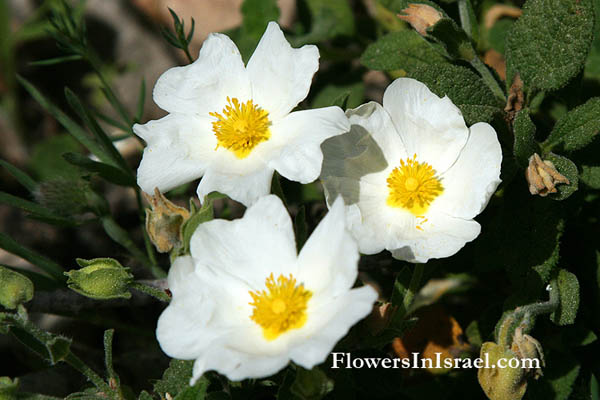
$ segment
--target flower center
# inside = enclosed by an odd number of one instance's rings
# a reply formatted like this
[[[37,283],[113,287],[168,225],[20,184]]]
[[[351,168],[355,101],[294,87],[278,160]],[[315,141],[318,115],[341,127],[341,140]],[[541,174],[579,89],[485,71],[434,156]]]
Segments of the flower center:
[[[416,161],[416,153],[412,159],[400,160],[400,166],[395,168],[390,174],[387,180],[389,191],[387,202],[388,206],[405,208],[416,216],[422,216],[426,211],[433,200],[443,192],[443,188],[440,179],[435,176],[436,172],[429,164]]]
[[[299,328],[303,326],[307,319],[306,312],[308,300],[312,297],[312,293],[304,288],[302,284],[297,285],[295,279],[291,274],[287,277],[281,275],[275,280],[272,273],[266,280],[266,284],[267,290],[249,292],[254,302],[248,303],[254,307],[253,312],[250,318],[262,327],[264,337],[268,340],[273,340],[286,331]]]
[[[208,114],[218,119],[212,123],[213,131],[217,139],[217,148],[221,146],[233,152],[237,158],[242,159],[248,156],[253,149],[260,143],[270,138],[268,112],[256,105],[250,100],[241,104],[237,98],[227,98],[228,105],[222,110],[222,114],[215,112],[211,112]]]

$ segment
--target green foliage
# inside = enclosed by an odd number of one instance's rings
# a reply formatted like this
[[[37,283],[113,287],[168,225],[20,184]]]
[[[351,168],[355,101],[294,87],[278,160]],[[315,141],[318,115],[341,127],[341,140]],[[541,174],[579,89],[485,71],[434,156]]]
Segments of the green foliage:
[[[34,174],[39,180],[44,181],[60,178],[76,179],[81,175],[81,171],[63,159],[61,155],[70,152],[75,153],[81,151],[81,146],[73,137],[67,134],[61,134],[44,140],[37,143],[33,150],[30,166]]]
[[[600,189],[600,166],[587,166],[583,165],[580,177],[581,181],[586,185],[591,188],[596,189]]]
[[[580,293],[580,287],[577,277],[572,273],[563,269],[558,272],[557,282],[560,299],[559,309],[550,316],[552,321],[559,325],[565,325],[574,324],[579,306]]]
[[[576,360],[571,354],[564,352],[555,351],[546,353],[546,365],[549,367],[544,370],[544,375],[543,379],[530,382],[526,399],[546,399],[565,400],[570,399],[574,384],[579,374],[581,366],[577,364]]]
[[[506,41],[507,59],[511,71],[518,72],[526,86],[532,89],[549,90],[561,88],[581,70],[586,60],[592,39],[592,32],[594,21],[594,11],[590,0],[528,0],[523,7],[523,14],[515,23]]]
[[[529,115],[529,110],[525,109],[518,112],[515,117],[513,125],[514,137],[513,153],[519,166],[523,168],[527,167],[529,158],[534,153],[539,153],[539,147],[535,140],[535,134],[536,128]]]
[[[297,45],[308,43],[314,43],[340,36],[349,36],[353,34],[355,29],[354,17],[349,2],[345,0],[305,0],[311,16],[311,27],[310,32],[291,41]]]
[[[190,201],[190,218],[185,221],[181,226],[181,235],[183,243],[183,253],[189,253],[191,238],[197,227],[202,223],[209,221],[213,219],[213,204],[211,199],[205,198],[204,203],[201,208],[198,209],[193,201]]]
[[[237,44],[245,61],[249,59],[259,41],[266,29],[268,22],[278,20],[280,13],[276,0],[244,0],[241,9],[243,17],[242,25],[239,32]]]
[[[154,384],[154,392],[155,392],[164,398],[166,393],[169,393],[173,398],[177,398],[181,394],[183,399],[188,399],[191,394],[199,394],[205,393],[209,381],[204,377],[200,378],[194,386],[195,390],[189,392],[189,383],[192,376],[193,361],[173,360],[170,361],[169,368],[164,373],[163,377]],[[202,399],[204,397],[197,397],[198,399]]]
[[[161,32],[166,41],[173,46],[180,49],[184,51],[190,62],[194,61],[189,52],[189,45],[193,37],[195,26],[195,22],[193,18],[191,18],[191,25],[190,29],[188,33],[186,33],[185,24],[184,20],[180,20],[176,13],[169,7],[169,11],[173,20],[175,34],[173,34],[166,29],[164,27]]]
[[[294,219],[294,229],[296,241],[297,250],[299,253],[305,242],[308,236],[308,226],[306,220],[306,208],[303,204],[300,208]]]
[[[570,160],[568,158],[551,153],[546,156],[546,159],[552,162],[557,170],[568,179],[569,179],[570,183],[557,185],[557,189],[558,193],[550,195],[552,199],[559,200],[563,200],[571,196],[574,192],[578,190],[579,175],[578,173],[577,166]]]
[[[318,108],[332,106],[332,105],[341,107],[343,109],[350,108],[354,108],[358,106],[363,102],[365,88],[364,83],[361,82],[350,85],[338,85],[330,84],[326,86],[317,94],[312,102],[312,108]]]
[[[461,28],[450,18],[442,18],[434,25],[427,29],[428,36],[433,38],[443,46],[449,56],[455,59],[469,61],[471,61],[476,55],[470,40],[465,31]]]
[[[405,30],[390,33],[380,38],[375,42],[369,45],[361,57],[361,63],[370,69],[387,71],[398,70],[403,70],[409,73],[415,71],[418,67],[433,64],[440,64],[447,63],[447,60],[439,53],[422,37],[417,32],[410,30]]]
[[[481,78],[467,68],[448,64],[449,65],[434,65],[422,66],[409,75],[411,77],[427,84],[430,90],[439,96],[443,96],[447,95],[462,112],[468,126],[480,121],[489,122],[497,115],[502,113],[504,105],[497,99],[493,95],[491,91]]]
[[[328,378],[326,374],[318,368],[314,368],[310,370],[298,367],[296,371],[296,376],[290,388],[291,394],[295,395],[298,400],[320,400],[333,390],[334,386],[334,382]]]
[[[568,113],[558,121],[543,145],[546,149],[553,149],[558,146],[568,152],[578,150],[589,144],[597,136],[600,131],[600,98],[596,97],[589,100],[584,104],[576,108]]]
[[[8,252],[18,256],[30,262],[42,270],[54,279],[60,282],[65,280],[63,273],[64,271],[62,267],[55,262],[48,258],[22,245],[21,245],[9,236],[2,233],[0,233],[0,247]]]
[[[506,38],[512,28],[514,21],[510,19],[505,18],[498,21],[492,26],[488,32],[487,40],[488,40],[490,47],[502,54],[505,54],[506,48],[505,46],[506,42]]]

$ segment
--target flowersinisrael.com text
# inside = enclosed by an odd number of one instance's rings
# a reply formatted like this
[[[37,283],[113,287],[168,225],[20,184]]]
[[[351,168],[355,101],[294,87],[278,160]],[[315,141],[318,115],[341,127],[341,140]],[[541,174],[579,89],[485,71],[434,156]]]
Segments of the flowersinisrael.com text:
[[[461,368],[465,369],[474,368],[516,368],[535,369],[540,368],[540,361],[536,358],[501,358],[495,364],[491,364],[487,353],[481,358],[442,358],[442,353],[438,352],[434,353],[436,358],[420,358],[419,353],[415,352],[411,353],[412,357],[403,358],[381,357],[352,357],[351,353],[333,352],[332,369],[342,368],[353,369],[370,368],[399,369],[420,368],[425,369],[442,368],[446,369],[453,368]]]

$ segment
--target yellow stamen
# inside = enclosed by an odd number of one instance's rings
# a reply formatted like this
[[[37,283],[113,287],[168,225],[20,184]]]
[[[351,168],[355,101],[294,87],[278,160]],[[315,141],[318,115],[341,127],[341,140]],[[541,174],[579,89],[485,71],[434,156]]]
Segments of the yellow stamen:
[[[266,280],[266,286],[267,290],[249,292],[253,300],[251,304],[254,308],[253,312],[250,318],[262,327],[264,337],[268,340],[273,340],[286,331],[299,328],[303,326],[307,319],[306,312],[308,300],[312,297],[312,292],[305,290],[303,284],[296,285],[296,281],[291,274],[287,277],[280,275],[275,282],[273,273]]]
[[[253,149],[260,143],[269,139],[270,135],[268,113],[250,100],[241,104],[237,98],[227,98],[228,105],[222,110],[222,114],[215,112],[209,112],[210,115],[218,119],[212,123],[214,133],[217,139],[217,148],[221,146],[233,152],[237,158],[243,159],[248,156]]]
[[[400,166],[395,168],[390,174],[387,180],[389,190],[389,194],[387,200],[387,204],[392,207],[398,207],[406,209],[418,217],[423,215],[433,200],[443,192],[443,188],[440,179],[436,177],[436,172],[429,164],[416,161],[416,153],[412,159],[400,160]]]

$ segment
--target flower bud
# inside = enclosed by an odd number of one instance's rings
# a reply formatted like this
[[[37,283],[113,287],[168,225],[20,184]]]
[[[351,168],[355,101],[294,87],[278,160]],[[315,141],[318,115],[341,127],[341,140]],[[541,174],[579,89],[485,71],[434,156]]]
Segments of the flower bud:
[[[4,376],[0,378],[0,400],[12,400],[17,398],[16,394],[19,384],[18,377],[13,380],[8,377]]]
[[[403,9],[401,12],[405,14],[398,14],[398,18],[407,22],[422,36],[426,36],[427,34],[426,30],[437,23],[443,16],[439,11],[429,5],[421,4],[409,4],[408,8]]]
[[[15,309],[18,305],[29,301],[33,298],[34,288],[33,283],[26,277],[16,272],[4,267],[0,266],[0,305],[8,309]]]
[[[524,396],[527,386],[527,379],[526,381],[527,370],[518,366],[512,369],[509,365],[509,359],[519,358],[512,350],[506,349],[502,346],[492,342],[484,342],[481,348],[481,358],[489,363],[486,367],[478,369],[478,381],[487,396],[490,400],[519,400]],[[498,361],[503,358],[503,366],[507,368],[500,368]]]
[[[129,273],[129,269],[123,266],[116,260],[109,258],[98,258],[90,260],[78,259],[76,261],[82,268],[78,270],[72,270],[64,273],[68,276],[67,285],[73,290],[87,297],[98,299],[127,298],[132,297],[127,288],[133,279],[133,275]]]
[[[151,240],[159,252],[163,253],[168,252],[175,248],[179,247],[182,243],[181,226],[190,216],[189,211],[184,208],[177,206],[166,198],[156,187],[155,190],[155,195],[151,196],[144,193],[144,196],[151,206],[151,209],[146,209],[146,229]]]
[[[529,185],[529,190],[532,195],[538,194],[543,197],[547,196],[550,193],[557,193],[556,185],[560,183],[570,184],[570,181],[564,176],[558,172],[551,161],[542,161],[541,157],[535,152],[529,159],[529,165],[525,173],[527,181]]]

